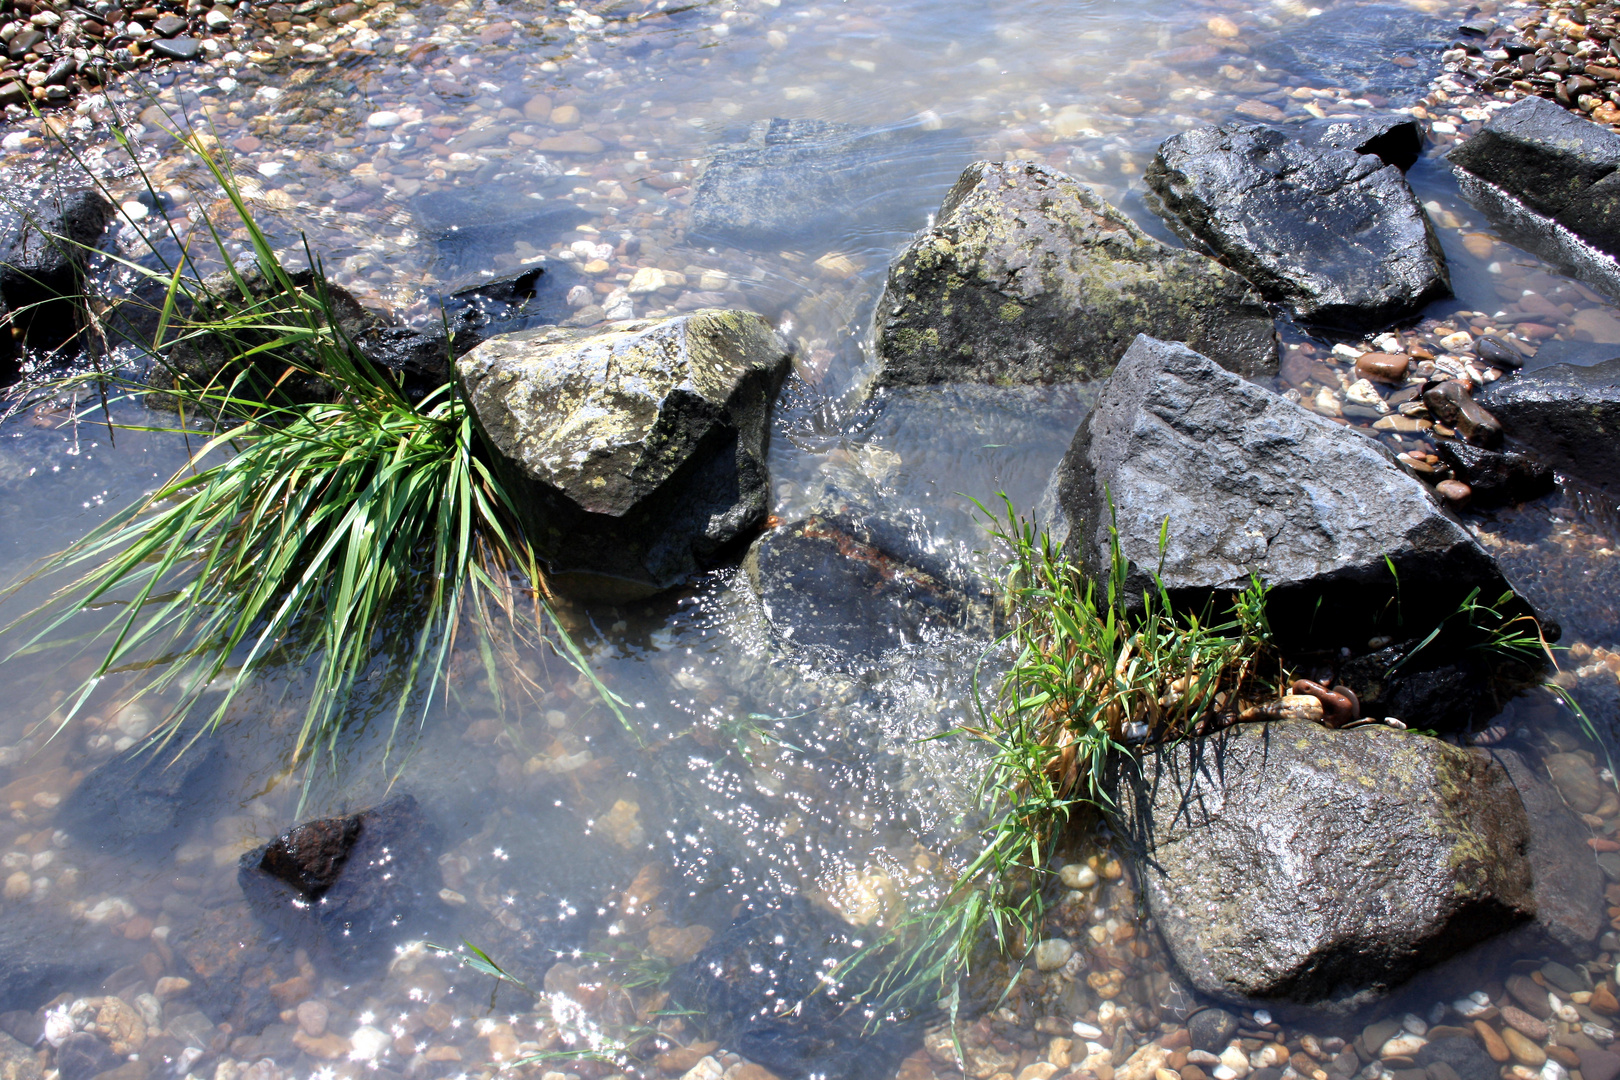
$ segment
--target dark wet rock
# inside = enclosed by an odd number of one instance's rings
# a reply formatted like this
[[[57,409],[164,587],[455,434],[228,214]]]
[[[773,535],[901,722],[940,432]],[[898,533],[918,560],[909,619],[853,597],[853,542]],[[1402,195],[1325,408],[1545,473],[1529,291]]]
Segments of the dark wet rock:
[[[1437,442],[1436,453],[1472,491],[1472,506],[1482,509],[1513,503],[1522,503],[1550,493],[1555,488],[1555,474],[1551,469],[1522,453],[1514,451],[1494,451],[1452,440]]]
[[[1549,216],[1604,252],[1620,253],[1620,175],[1620,134],[1543,98],[1529,97],[1493,115],[1480,131],[1447,154],[1450,162],[1507,192],[1535,212]]]
[[[1178,965],[1197,989],[1222,1001],[1329,1012],[1348,1012],[1374,1001],[1425,968],[1531,919],[1535,913],[1525,811],[1506,772],[1482,751],[1462,749],[1422,735],[1375,727],[1336,732],[1306,721],[1232,727],[1216,736],[1155,749],[1136,769],[1121,768],[1116,790],[1125,832],[1132,839],[1148,907]]]
[[[363,968],[387,959],[394,944],[406,933],[420,933],[441,918],[438,836],[408,793],[353,816],[305,822],[242,857],[237,877],[250,906],[264,922],[329,959],[342,970]]]
[[[1415,729],[1451,732],[1466,731],[1494,717],[1513,696],[1538,682],[1544,668],[1521,661],[1510,661],[1479,649],[1473,633],[1452,632],[1430,641],[1414,638],[1345,659],[1336,665],[1332,682],[1347,686],[1356,694],[1364,716],[1399,718]]]
[[[1424,143],[1422,128],[1416,120],[1405,114],[1389,114],[1345,120],[1317,120],[1301,128],[1301,141],[1320,148],[1344,150],[1371,155],[1406,172],[1421,155]]]
[[[1491,412],[1478,403],[1459,380],[1446,380],[1430,386],[1423,392],[1423,403],[1437,422],[1452,427],[1460,438],[1473,445],[1491,448],[1500,444],[1502,437],[1502,425]]]
[[[1529,448],[1547,465],[1609,491],[1620,491],[1620,358],[1587,367],[1555,365],[1521,373],[1514,378],[1498,380],[1480,394],[1479,401],[1499,419],[1509,437]]]
[[[55,1063],[62,1080],[90,1080],[121,1065],[123,1061],[104,1040],[88,1032],[79,1031],[69,1035],[55,1051]]]
[[[769,531],[754,544],[744,565],[772,630],[785,642],[837,657],[871,657],[940,632],[975,625],[988,626],[990,599],[985,585],[927,550],[926,543],[903,525],[874,515],[857,513],[815,516]]]
[[[584,276],[561,262],[530,268],[518,274],[486,281],[458,289],[447,298],[445,306],[459,355],[490,334],[511,332],[562,322],[574,313],[565,300],[570,289],[586,280]],[[469,335],[481,335],[468,342]]]
[[[894,261],[877,312],[878,384],[914,385],[953,381],[1044,383],[1102,378],[1138,332],[1186,342],[1228,368],[1246,375],[1276,373],[1277,345],[1270,312],[1242,278],[1200,254],[1165,247],[1076,180],[1037,164],[980,162],[968,167],[941,205],[937,223],[917,236]]]
[[[845,1006],[823,991],[826,959],[842,960],[855,952],[854,928],[799,896],[769,904],[761,901],[748,905],[727,928],[721,929],[692,962],[676,970],[668,985],[672,1000],[705,1016],[710,1036],[787,1080],[818,1076],[865,1080],[892,1077],[918,1036],[915,1022],[895,1021],[868,1033],[862,1008]],[[795,1010],[783,1010],[781,1002],[802,1003]],[[858,971],[850,979],[851,988],[858,984]]]
[[[1394,632],[1397,571],[1405,633],[1449,615],[1472,588],[1493,599],[1510,590],[1495,562],[1464,528],[1442,511],[1427,486],[1402,471],[1386,448],[1230,373],[1184,346],[1140,337],[1127,352],[1053,477],[1046,508],[1067,555],[1097,581],[1107,577],[1111,497],[1121,552],[1131,565],[1124,595],[1140,598],[1161,563],[1160,530],[1170,522],[1160,574],[1174,601],[1199,610],[1211,596],[1239,592],[1256,572],[1272,587],[1267,614],[1284,649],[1321,645],[1359,647],[1376,634]]]
[[[1512,750],[1496,750],[1494,755],[1509,775],[1526,810],[1531,828],[1528,855],[1533,874],[1536,909],[1537,946],[1581,958],[1606,926],[1603,916],[1603,876],[1585,842],[1590,832],[1572,814],[1558,794],[1522,756]]]
[[[577,592],[619,596],[647,595],[671,586],[716,560],[764,519],[768,492],[765,457],[770,407],[790,363],[787,350],[762,317],[745,311],[703,310],[669,319],[622,322],[591,330],[548,328],[491,338],[457,361],[457,370],[478,421],[486,432],[532,538],[549,564],[556,584]]]
[[[105,928],[70,921],[51,912],[14,909],[0,925],[0,1010],[36,1010],[65,989],[84,992],[95,987],[109,974],[139,959],[140,947],[107,933]]]
[[[55,349],[79,332],[84,322],[84,273],[91,250],[98,244],[116,213],[112,205],[95,189],[80,189],[46,201],[35,213],[25,217],[0,266],[0,299],[23,328],[28,344]]]
[[[1226,1048],[1238,1027],[1238,1017],[1216,1006],[1200,1010],[1188,1017],[1187,1024],[1192,1046],[1196,1049],[1218,1054]]]
[[[224,389],[236,384],[245,392],[299,402],[329,400],[333,390],[316,374],[321,364],[313,354],[298,354],[300,369],[288,376],[284,350],[259,353],[244,362],[243,354],[266,345],[282,336],[275,331],[245,328],[185,337],[171,345],[148,369],[147,384],[159,391],[186,385]],[[291,272],[287,280],[306,300],[287,295],[279,278],[268,277],[256,263],[246,262],[233,271],[221,271],[203,279],[193,291],[188,316],[197,322],[233,319],[263,320],[273,325],[308,326],[313,319],[324,326],[325,314],[317,314],[316,302],[323,294],[332,314],[336,332],[353,343],[385,324],[380,317],[362,306],[342,287],[318,278],[310,269]]]
[[[1430,80],[1441,70],[1441,54],[1449,42],[1450,29],[1445,21],[1401,5],[1376,3],[1363,5],[1334,5],[1318,16],[1304,19],[1255,51],[1267,67],[1284,69],[1306,80],[1309,86],[1339,86],[1359,94],[1376,93],[1397,106],[1412,104],[1427,93]]]
[[[449,189],[421,194],[411,201],[410,208],[421,223],[425,240],[436,247],[444,261],[454,267],[484,268],[495,254],[510,253],[515,240],[527,240],[539,248],[549,244],[554,237],[589,219],[591,213],[563,197],[566,188],[536,192],[540,197],[495,185],[482,185],[469,189]],[[561,188],[560,182],[542,188]]]
[[[1460,1080],[1499,1080],[1500,1069],[1474,1038],[1453,1036],[1428,1042],[1417,1054],[1415,1061],[1426,1068],[1436,1065],[1443,1065],[1451,1069]]]
[[[180,61],[194,60],[201,52],[201,40],[187,36],[181,36],[165,40],[161,39],[153,41],[150,45],[151,51],[157,56],[168,59]]]
[[[196,820],[198,808],[207,803],[217,789],[225,756],[220,740],[205,736],[182,751],[187,736],[183,733],[163,746],[136,744],[88,773],[60,806],[55,823],[82,844],[113,849],[135,843],[169,839]]]
[[[1449,278],[1438,237],[1400,170],[1369,156],[1343,150],[1308,147],[1275,130],[1249,123],[1182,132],[1163,142],[1145,174],[1152,208],[1191,244],[1211,252],[1254,283],[1269,298],[1290,307],[1305,323],[1349,331],[1372,330],[1419,312],[1427,303],[1451,294]]]
[[[697,181],[693,196],[690,234],[706,242],[720,241],[744,244],[777,243],[848,229],[853,222],[887,218],[909,206],[914,191],[949,135],[904,129],[864,129],[822,120],[778,118],[754,122],[745,130],[731,132]]]
[[[1526,360],[1522,370],[1528,371],[1560,364],[1582,367],[1594,366],[1609,360],[1620,359],[1620,345],[1555,339],[1542,343],[1537,350],[1535,356]]]

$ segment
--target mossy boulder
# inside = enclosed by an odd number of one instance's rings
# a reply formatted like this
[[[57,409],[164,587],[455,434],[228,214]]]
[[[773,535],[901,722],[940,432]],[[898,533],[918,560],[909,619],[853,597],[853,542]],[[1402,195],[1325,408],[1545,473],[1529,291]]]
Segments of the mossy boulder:
[[[1078,181],[1037,164],[979,162],[968,167],[943,202],[936,225],[920,233],[893,263],[877,313],[878,384],[917,385],[953,381],[1020,384],[1084,381],[1106,376],[1137,333],[1184,341],[1243,376],[1277,371],[1276,333],[1268,310],[1243,279],[1199,253],[1170,248],[1149,236]]]
[[[1133,847],[1148,908],[1177,964],[1197,990],[1226,1002],[1293,1011],[1349,1012],[1371,1003],[1417,973],[1535,917],[1530,822],[1508,773],[1483,750],[1461,748],[1427,736],[1380,727],[1334,731],[1310,722],[1290,722],[1232,727],[1216,736],[1161,747],[1122,767],[1114,781],[1119,817]]]
[[[766,513],[768,490],[765,461],[770,407],[789,365],[789,352],[762,317],[747,311],[706,309],[669,319],[625,321],[585,330],[550,327],[493,337],[457,360],[457,374],[531,537],[559,586],[580,595],[631,599],[668,588],[720,557],[724,550],[760,524]]]

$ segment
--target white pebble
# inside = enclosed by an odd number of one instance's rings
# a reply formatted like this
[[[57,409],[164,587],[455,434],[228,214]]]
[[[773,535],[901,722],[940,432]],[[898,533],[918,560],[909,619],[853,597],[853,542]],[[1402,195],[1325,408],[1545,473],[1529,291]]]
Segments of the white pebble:
[[[1042,971],[1054,971],[1063,967],[1074,953],[1074,946],[1068,941],[1061,938],[1051,938],[1039,942],[1035,950],[1035,960],[1037,968]]]
[[[1425,1036],[1429,1027],[1428,1023],[1415,1014],[1409,1013],[1403,1018],[1403,1026],[1406,1031],[1417,1036]]]
[[[130,200],[120,204],[120,210],[130,222],[137,222],[147,218],[150,209],[143,203],[137,200]]]
[[[1272,1017],[1269,1011],[1262,1009],[1254,1010],[1253,1017],[1256,1023],[1263,1026],[1268,1025],[1272,1023]]]
[[[1099,1039],[1104,1035],[1101,1029],[1085,1022],[1075,1021],[1072,1028],[1075,1034],[1084,1039]]]
[[[391,128],[399,125],[403,119],[399,113],[391,111],[382,111],[371,114],[367,119],[366,123],[368,127],[379,129]]]
[[[1059,875],[1061,881],[1064,886],[1071,889],[1080,890],[1089,888],[1095,885],[1098,879],[1096,872],[1088,865],[1083,863],[1070,863],[1061,868]]]
[[[351,1037],[352,1051],[350,1055],[351,1060],[362,1061],[374,1060],[385,1052],[392,1043],[392,1037],[387,1033],[369,1025],[362,1025],[355,1030]]]

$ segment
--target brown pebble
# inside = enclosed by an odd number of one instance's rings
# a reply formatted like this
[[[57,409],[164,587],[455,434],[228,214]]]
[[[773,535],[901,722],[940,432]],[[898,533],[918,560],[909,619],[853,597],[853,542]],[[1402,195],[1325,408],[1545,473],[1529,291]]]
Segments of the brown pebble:
[[[1550,1036],[1549,1027],[1547,1023],[1512,1005],[1502,1007],[1501,1018],[1506,1024],[1533,1040],[1544,1041]]]
[[[1395,385],[1404,382],[1410,362],[1410,358],[1404,355],[1370,352],[1357,359],[1355,366],[1356,373],[1361,377],[1372,381]]]
[[[1594,990],[1589,1006],[1593,1011],[1610,1016],[1620,1013],[1620,999],[1617,999],[1613,990],[1606,981],[1598,985]]]
[[[1471,488],[1466,483],[1454,479],[1442,480],[1436,487],[1436,492],[1449,503],[1459,508],[1466,506],[1472,495]]]
[[[1475,1029],[1487,1054],[1497,1063],[1505,1063],[1510,1060],[1512,1056],[1506,1044],[1498,1034],[1487,1024],[1481,1020],[1476,1020],[1474,1024]]]
[[[654,1063],[661,1069],[667,1072],[684,1073],[693,1068],[698,1062],[718,1048],[718,1042],[710,1042],[694,1043],[658,1054]]]

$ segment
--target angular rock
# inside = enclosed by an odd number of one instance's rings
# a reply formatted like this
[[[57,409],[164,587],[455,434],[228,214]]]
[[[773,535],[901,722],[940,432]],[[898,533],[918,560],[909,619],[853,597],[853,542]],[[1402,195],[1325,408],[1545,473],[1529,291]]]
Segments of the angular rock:
[[[671,319],[622,322],[591,330],[542,329],[491,338],[457,361],[457,371],[474,412],[496,454],[496,464],[513,491],[529,535],[564,588],[598,595],[643,596],[671,586],[717,558],[764,518],[768,493],[765,463],[769,408],[790,363],[787,350],[761,316],[741,311],[702,310]]]
[[[1497,418],[1475,400],[1459,380],[1446,380],[1424,390],[1423,402],[1437,421],[1454,428],[1458,436],[1473,445],[1491,448],[1501,444],[1502,428]]]
[[[1472,491],[1472,505],[1482,509],[1529,501],[1549,493],[1555,488],[1555,476],[1552,470],[1522,453],[1493,451],[1454,440],[1443,440],[1437,444],[1436,453]]]
[[[1234,1003],[1344,1013],[1376,1000],[1417,972],[1534,917],[1527,816],[1505,771],[1481,751],[1465,750],[1425,736],[1375,728],[1333,731],[1305,721],[1232,727],[1217,736],[1160,748],[1135,768],[1123,767],[1115,790],[1127,834],[1133,841],[1148,907],[1179,967],[1200,992]]]
[[[119,1066],[123,1061],[104,1040],[89,1032],[78,1031],[69,1035],[56,1050],[55,1058],[57,1069],[63,1080],[90,1080]]]
[[[944,200],[935,226],[919,234],[894,261],[877,312],[878,384],[915,385],[958,380],[1003,383],[1042,383],[1103,377],[1139,331],[1185,342],[1243,375],[1276,373],[1277,345],[1270,313],[1242,278],[1200,254],[1166,248],[1076,180],[1037,164],[980,162],[970,165]]]
[[[309,821],[241,857],[237,877],[250,906],[262,920],[334,963],[341,971],[363,969],[385,961],[400,937],[433,926],[444,914],[438,894],[443,885],[438,866],[438,837],[411,795],[406,794],[353,816]]]
[[[1208,250],[1254,283],[1270,299],[1287,305],[1307,324],[1354,332],[1376,329],[1417,313],[1429,302],[1450,295],[1450,280],[1437,235],[1400,171],[1369,156],[1348,151],[1306,146],[1260,125],[1230,124],[1180,133],[1163,142],[1143,177],[1152,193],[1150,204],[1188,243]]]
[[[744,244],[781,243],[847,229],[853,221],[880,219],[904,212],[917,190],[924,190],[948,135],[910,130],[863,129],[821,120],[778,118],[758,121],[735,133],[717,151],[694,186],[690,235],[704,240]]]
[[[755,543],[745,562],[750,581],[761,600],[767,620],[782,640],[839,658],[872,657],[947,629],[960,629],[974,622],[988,625],[989,595],[982,583],[928,551],[902,526],[871,514],[838,514],[813,517],[769,531]]]
[[[1413,117],[1402,114],[1390,114],[1345,120],[1317,120],[1302,128],[1301,140],[1316,147],[1343,150],[1370,155],[1405,172],[1417,161],[1422,152],[1424,141],[1422,128]]]
[[[554,237],[589,219],[591,214],[566,197],[573,184],[557,180],[543,183],[542,198],[533,198],[529,192],[484,184],[469,190],[460,188],[422,193],[412,200],[409,207],[421,223],[425,240],[436,247],[442,259],[452,267],[482,268],[488,266],[495,254],[510,254],[515,240],[528,240],[538,248],[550,243]]]
[[[1527,687],[1538,684],[1545,668],[1516,658],[1511,659],[1481,650],[1473,636],[1456,632],[1430,640],[1407,638],[1387,646],[1344,659],[1333,665],[1334,673],[1329,683],[1346,685],[1356,694],[1364,716],[1395,717],[1424,730],[1459,732],[1471,730],[1500,713],[1505,704]]]
[[[1514,378],[1498,380],[1481,393],[1477,401],[1499,419],[1508,437],[1530,448],[1543,463],[1611,492],[1620,490],[1620,358],[1583,368],[1562,364],[1522,372]]]
[[[1143,337],[1127,351],[1053,477],[1047,507],[1056,535],[1064,536],[1064,553],[1096,580],[1104,580],[1110,563],[1110,498],[1121,552],[1131,565],[1124,595],[1139,598],[1157,570],[1175,602],[1199,609],[1213,595],[1229,595],[1245,588],[1252,572],[1272,586],[1267,615],[1284,649],[1314,644],[1360,648],[1374,635],[1397,632],[1395,567],[1405,635],[1449,615],[1472,588],[1494,600],[1510,590],[1497,565],[1465,529],[1442,511],[1426,485],[1404,473],[1384,447],[1224,370],[1185,346]],[[1168,519],[1168,544],[1161,556],[1159,535]]]
[[[89,772],[59,807],[55,823],[85,845],[104,848],[121,848],[133,844],[166,840],[195,820],[197,809],[207,803],[218,788],[225,759],[222,741],[205,735],[182,751],[190,734],[182,732],[162,746],[137,744]]]
[[[47,201],[36,214],[26,217],[0,265],[0,297],[24,330],[28,344],[46,348],[57,348],[78,332],[83,324],[84,271],[91,252],[116,214],[112,205],[95,189],[80,189]]]
[[[1493,115],[1479,132],[1446,155],[1452,164],[1502,189],[1538,213],[1549,216],[1606,253],[1620,252],[1620,177],[1613,175],[1620,166],[1620,134],[1543,98],[1529,97]]]

